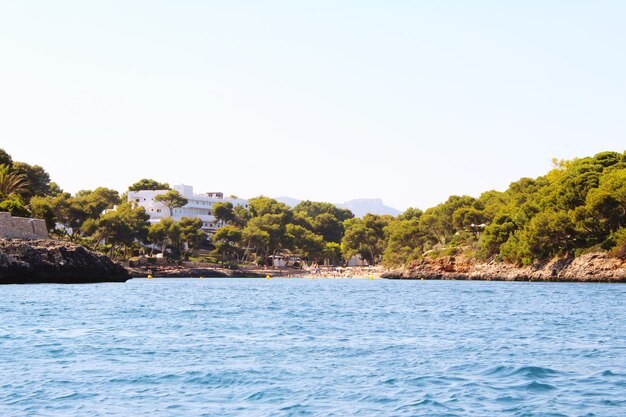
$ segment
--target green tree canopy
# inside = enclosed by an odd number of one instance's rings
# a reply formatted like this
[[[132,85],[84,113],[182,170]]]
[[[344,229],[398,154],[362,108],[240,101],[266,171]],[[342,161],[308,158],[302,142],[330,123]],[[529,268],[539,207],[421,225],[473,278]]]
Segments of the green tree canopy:
[[[236,216],[232,202],[217,202],[212,205],[213,214],[217,220],[224,224],[232,222]]]
[[[50,176],[41,166],[35,165],[31,165],[21,162],[14,162],[12,169],[16,172],[25,176],[27,180],[28,184],[27,190],[24,194],[25,197],[50,195],[51,191],[50,186]]]
[[[168,183],[163,183],[150,179],[145,178],[140,180],[128,187],[128,191],[152,190],[170,190],[170,187]]]
[[[252,217],[246,226],[243,230],[244,239],[248,242],[247,247],[254,247],[259,255],[264,259],[265,263],[269,264],[269,256],[275,255],[289,247],[289,242],[286,233],[286,217],[284,213],[278,214],[272,214],[268,213],[261,216]]]
[[[358,254],[362,256],[371,265],[378,263],[381,258],[386,246],[386,235],[385,231],[386,227],[394,218],[390,216],[383,216],[368,214],[361,219],[350,219],[345,222],[346,231],[342,241],[345,257],[348,258]]]
[[[116,257],[119,248],[122,254],[127,258],[132,247],[136,242],[145,240],[148,236],[149,216],[143,207],[134,207],[128,203],[123,203],[115,210],[111,210],[100,215],[97,219],[89,218],[81,225],[81,230],[84,234],[92,237],[96,245],[105,242],[110,245],[110,249],[109,256]]]
[[[180,234],[181,252],[184,245],[187,245],[187,250],[191,252],[200,247],[203,242],[207,240],[207,234],[202,229],[202,221],[198,218],[182,217],[178,223],[180,228]]]
[[[249,204],[250,212],[253,217],[260,217],[269,214],[279,215],[284,217],[290,220],[292,215],[290,208],[285,204],[277,201],[277,200],[262,196],[249,199]]]
[[[315,261],[319,262],[323,259],[325,247],[325,243],[322,236],[318,235],[303,227],[295,224],[287,224],[285,231],[289,249],[302,257],[303,259]]]
[[[404,212],[398,216],[398,220],[419,220],[422,215],[423,215],[423,211],[419,209],[410,207]]]
[[[234,218],[232,219],[232,223],[237,226],[241,228],[245,227],[245,226],[250,219],[251,218],[251,214],[248,209],[240,205],[236,205],[233,209]]]
[[[217,230],[212,237],[212,241],[215,248],[213,252],[226,261],[233,261],[240,262],[242,256],[244,251],[241,247],[243,236],[242,230],[239,227],[228,225]]]
[[[170,217],[162,218],[159,223],[154,223],[149,226],[148,236],[150,241],[160,245],[163,254],[165,255],[168,246],[170,247],[172,256],[176,257],[180,255],[179,250],[180,246],[179,246],[181,231],[180,225]]]
[[[13,172],[8,165],[4,164],[0,166],[0,200],[6,199],[12,194],[22,194],[28,192],[29,182],[25,174],[14,171]]]
[[[424,251],[424,247],[428,240],[428,235],[420,228],[419,217],[410,216],[407,220],[397,219],[388,224],[385,231],[388,236],[388,242],[385,247],[382,261],[384,265],[392,267],[394,266],[405,265],[411,261],[421,258]]]
[[[341,240],[345,231],[343,222],[354,217],[353,213],[347,209],[338,208],[334,205],[329,203],[315,202],[306,200],[300,203],[293,208],[294,218],[294,222],[308,229],[314,233],[322,236],[325,241],[339,243]]]
[[[12,157],[3,149],[0,148],[0,165],[5,165],[9,167],[11,167],[13,163]]]
[[[27,206],[20,195],[14,193],[0,201],[0,212],[9,212],[12,216],[23,217],[30,217],[31,214]]]
[[[322,202],[316,202],[307,200],[301,202],[293,208],[293,213],[302,213],[311,219],[323,214],[330,214],[339,221],[342,222],[351,218],[354,218],[354,214],[348,209],[339,208],[333,204]]]
[[[157,195],[154,199],[155,202],[160,202],[164,204],[168,209],[171,217],[173,214],[175,208],[179,208],[184,206],[188,204],[188,200],[184,197],[176,190],[170,190],[165,193]]]
[[[33,217],[45,220],[47,228],[50,231],[54,230],[56,225],[57,217],[52,204],[52,198],[47,196],[46,197],[40,196],[35,196],[31,198],[29,206]]]

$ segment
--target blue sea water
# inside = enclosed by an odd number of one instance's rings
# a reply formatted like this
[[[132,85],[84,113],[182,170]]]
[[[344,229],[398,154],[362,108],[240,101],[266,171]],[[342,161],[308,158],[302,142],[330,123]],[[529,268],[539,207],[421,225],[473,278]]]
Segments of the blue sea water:
[[[0,286],[0,416],[526,416],[626,416],[626,285],[323,279],[141,279],[122,284]]]

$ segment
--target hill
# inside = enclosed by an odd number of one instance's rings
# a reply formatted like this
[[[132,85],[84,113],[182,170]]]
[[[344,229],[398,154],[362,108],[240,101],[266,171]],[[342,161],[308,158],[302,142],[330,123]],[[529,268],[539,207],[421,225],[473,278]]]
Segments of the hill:
[[[383,215],[389,215],[396,216],[402,213],[401,211],[395,208],[385,205],[381,199],[377,198],[371,199],[357,199],[348,201],[344,203],[334,204],[339,208],[349,209],[356,217],[362,217],[369,213],[370,214]],[[302,200],[290,197],[282,196],[274,199],[287,205],[293,207],[299,204]]]

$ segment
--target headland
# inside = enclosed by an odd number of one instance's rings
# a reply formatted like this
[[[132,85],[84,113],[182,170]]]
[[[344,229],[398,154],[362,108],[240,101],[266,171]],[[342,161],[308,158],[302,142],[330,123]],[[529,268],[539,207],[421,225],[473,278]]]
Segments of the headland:
[[[70,242],[46,239],[0,239],[0,284],[64,283],[124,282],[131,278],[126,269],[103,254],[91,251],[82,246]]]

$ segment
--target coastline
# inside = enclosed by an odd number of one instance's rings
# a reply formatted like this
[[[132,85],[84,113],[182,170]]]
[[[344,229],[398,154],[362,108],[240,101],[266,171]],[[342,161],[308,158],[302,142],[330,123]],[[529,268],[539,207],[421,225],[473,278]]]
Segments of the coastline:
[[[604,253],[590,253],[575,257],[554,259],[550,261],[522,267],[500,262],[482,262],[462,256],[450,256],[431,259],[427,258],[417,261],[402,269],[388,270],[381,267],[322,267],[310,270],[293,268],[251,267],[242,266],[236,269],[221,268],[217,265],[189,262],[178,265],[164,264],[160,265],[124,266],[112,261],[106,256],[70,242],[51,240],[0,239],[0,284],[124,282],[132,278],[202,278],[284,278],[380,278],[402,280],[471,280],[504,281],[573,282],[626,283],[626,260],[621,260]]]
[[[195,263],[188,265],[160,265],[133,267],[125,267],[132,278],[145,278],[149,276],[157,278],[266,278],[269,274],[271,278],[379,278],[386,272],[382,267],[362,268],[337,268],[325,267],[319,268],[319,272],[296,268],[248,267],[242,267],[235,269],[220,268],[209,264],[204,265]]]
[[[23,239],[0,239],[0,284],[71,283],[124,282],[131,278],[126,269],[103,254],[91,251],[82,246],[73,243],[48,239],[27,240]]]
[[[605,253],[590,253],[575,257],[554,259],[550,261],[522,267],[500,262],[481,262],[461,256],[450,256],[433,259],[425,259],[414,262],[404,269],[393,270],[383,274],[381,278],[416,280],[473,280],[496,281],[527,281],[550,282],[586,282],[609,283],[626,283],[626,261],[612,257]]]

